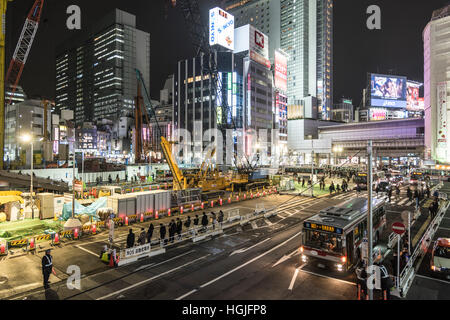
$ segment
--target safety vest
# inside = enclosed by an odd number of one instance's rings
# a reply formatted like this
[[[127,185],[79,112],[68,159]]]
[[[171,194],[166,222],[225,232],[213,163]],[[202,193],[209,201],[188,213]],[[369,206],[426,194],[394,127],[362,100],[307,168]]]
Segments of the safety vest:
[[[46,256],[48,263],[44,266],[47,267],[51,267],[52,265],[52,260],[51,256],[49,256],[45,255],[45,258]]]

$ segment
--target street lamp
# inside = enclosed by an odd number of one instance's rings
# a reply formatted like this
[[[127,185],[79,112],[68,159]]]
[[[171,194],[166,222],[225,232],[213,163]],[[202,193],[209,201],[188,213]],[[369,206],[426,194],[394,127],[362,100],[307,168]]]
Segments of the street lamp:
[[[30,174],[31,178],[30,185],[30,193],[31,205],[32,215],[32,219],[34,219],[34,207],[33,188],[33,164],[34,160],[33,153],[34,152],[33,147],[33,136],[30,134],[25,134],[19,138],[25,143],[30,143],[31,149],[31,170]],[[43,141],[43,138],[41,138],[37,141]]]

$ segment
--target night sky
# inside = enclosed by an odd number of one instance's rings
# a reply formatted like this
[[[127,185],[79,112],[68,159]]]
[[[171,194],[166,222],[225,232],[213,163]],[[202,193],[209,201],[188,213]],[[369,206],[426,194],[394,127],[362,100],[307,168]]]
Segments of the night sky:
[[[355,107],[360,103],[362,89],[366,87],[367,72],[389,73],[406,76],[412,80],[423,81],[423,52],[422,31],[432,16],[432,11],[448,4],[449,0],[334,0],[334,94],[335,102],[343,96],[353,99]],[[86,27],[111,9],[116,8],[129,12],[137,16],[137,28],[150,33],[151,41],[151,94],[153,99],[159,99],[159,91],[162,87],[167,76],[172,73],[178,60],[190,57],[194,54],[182,15],[175,9],[169,8],[166,20],[164,0],[46,0],[38,32],[20,82],[29,97],[39,97],[54,98],[55,68],[55,46],[78,32],[66,29],[66,9],[69,5],[76,4],[80,6],[82,13],[82,28]],[[7,37],[6,66],[8,66],[26,17],[35,0],[16,0],[8,5],[7,20]],[[367,30],[366,25],[366,8],[373,3],[381,7],[381,30]],[[206,22],[208,9],[221,4],[221,0],[200,0]]]

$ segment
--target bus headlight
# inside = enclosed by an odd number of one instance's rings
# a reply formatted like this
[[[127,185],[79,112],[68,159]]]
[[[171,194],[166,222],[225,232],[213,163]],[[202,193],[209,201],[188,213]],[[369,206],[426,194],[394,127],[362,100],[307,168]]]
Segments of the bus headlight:
[[[343,268],[342,264],[337,264],[337,267],[338,271],[342,271],[343,269]]]
[[[302,262],[306,263],[307,261],[307,256],[302,254],[301,258],[302,260]]]
[[[304,251],[304,249],[302,245],[300,248],[300,252],[303,253]]]

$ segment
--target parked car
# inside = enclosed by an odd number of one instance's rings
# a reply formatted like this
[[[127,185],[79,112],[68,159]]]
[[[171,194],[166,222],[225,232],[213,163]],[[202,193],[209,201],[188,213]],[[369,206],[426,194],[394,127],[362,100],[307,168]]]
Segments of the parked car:
[[[449,279],[450,275],[450,238],[438,238],[435,242],[432,252],[431,259],[431,269],[435,272],[445,274]]]

